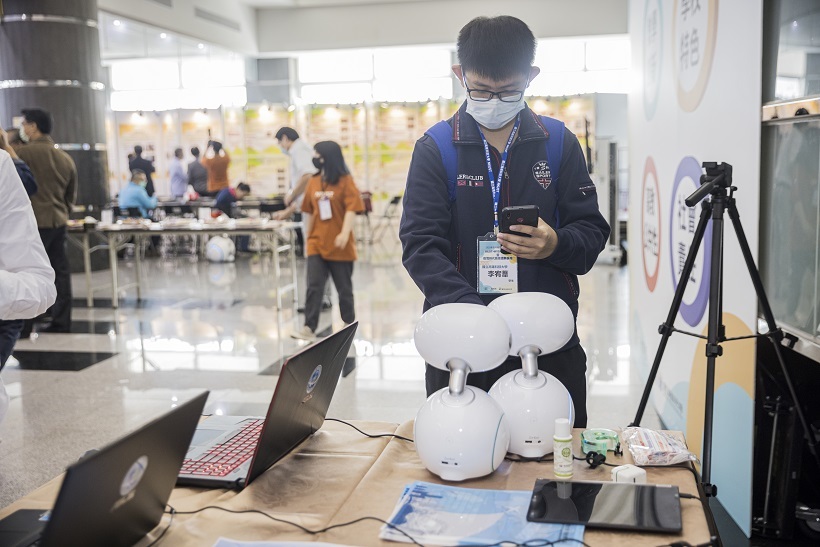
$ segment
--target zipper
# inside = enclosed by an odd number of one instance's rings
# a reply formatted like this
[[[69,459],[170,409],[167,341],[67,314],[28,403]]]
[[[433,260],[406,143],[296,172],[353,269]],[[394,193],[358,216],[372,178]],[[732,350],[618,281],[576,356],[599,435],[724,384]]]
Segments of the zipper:
[[[574,286],[571,279],[567,273],[563,272],[561,273],[564,277],[570,290],[570,293],[577,299],[579,295]]]

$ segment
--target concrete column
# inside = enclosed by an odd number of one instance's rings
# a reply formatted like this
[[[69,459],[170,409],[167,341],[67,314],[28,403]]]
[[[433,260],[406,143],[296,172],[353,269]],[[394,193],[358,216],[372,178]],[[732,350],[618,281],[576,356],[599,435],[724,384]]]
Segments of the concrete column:
[[[79,175],[78,204],[93,205],[96,210],[108,201],[107,165],[104,122],[105,90],[101,77],[97,0],[3,0],[0,5],[0,124],[7,128],[23,108],[38,107],[50,111],[54,119],[54,127],[51,135],[55,142],[75,160]]]

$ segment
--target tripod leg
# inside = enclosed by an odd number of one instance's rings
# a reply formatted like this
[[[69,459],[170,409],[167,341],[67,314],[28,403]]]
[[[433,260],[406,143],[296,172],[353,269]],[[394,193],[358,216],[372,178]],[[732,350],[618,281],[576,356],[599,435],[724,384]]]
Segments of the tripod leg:
[[[719,194],[712,197],[712,236],[708,328],[706,350],[707,364],[706,375],[702,462],[702,482],[706,495],[711,497],[717,495],[717,488],[710,482],[713,429],[715,375],[716,358],[722,354],[720,342],[724,340],[722,335],[724,330],[722,322],[723,254],[723,241],[724,223],[723,218],[725,207],[724,196]]]
[[[636,415],[630,426],[639,426],[646,408],[668,340],[673,331],[674,322],[681,305],[688,281],[692,271],[697,254],[708,224],[711,212],[711,204],[703,201],[701,214],[680,278],[666,321],[666,322],[659,326],[658,332],[662,335],[642,396]]]
[[[816,440],[800,405],[780,347],[780,343],[783,337],[782,331],[778,328],[760,276],[753,259],[739,216],[733,197],[728,205],[729,215],[736,233],[744,259],[757,295],[769,331],[766,335],[772,343],[791,398],[798,415],[809,450],[820,470],[820,456],[817,451]]]

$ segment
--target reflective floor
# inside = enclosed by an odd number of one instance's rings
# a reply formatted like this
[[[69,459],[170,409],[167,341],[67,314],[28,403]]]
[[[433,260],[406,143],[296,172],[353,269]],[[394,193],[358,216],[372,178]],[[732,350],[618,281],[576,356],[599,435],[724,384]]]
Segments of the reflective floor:
[[[233,264],[210,264],[190,256],[148,259],[141,303],[137,303],[134,288],[123,291],[121,308],[85,307],[85,277],[73,276],[75,326],[73,334],[42,334],[20,341],[2,376],[11,399],[8,413],[0,428],[0,506],[4,506],[51,479],[88,450],[111,441],[204,389],[212,390],[205,413],[263,415],[271,398],[282,359],[303,345],[289,336],[302,322],[292,295],[286,295],[284,309],[277,310],[272,263],[268,256],[243,255]],[[357,368],[340,382],[329,412],[329,417],[400,422],[412,419],[424,400],[424,363],[413,348],[412,333],[422,307],[422,296],[401,266],[399,242],[387,235],[378,243],[362,250],[354,275],[356,309],[360,325],[355,342]],[[631,367],[628,331],[628,281],[626,268],[600,264],[581,280],[582,303],[577,327],[588,356],[589,420],[590,427],[623,427],[634,415],[643,386]],[[111,273],[105,271],[93,273],[96,302],[106,304]],[[322,314],[319,330],[343,326],[336,306]],[[123,282],[135,278],[133,261],[123,260],[120,272]],[[657,428],[657,416],[649,409],[642,424]],[[304,302],[304,285],[297,301]]]

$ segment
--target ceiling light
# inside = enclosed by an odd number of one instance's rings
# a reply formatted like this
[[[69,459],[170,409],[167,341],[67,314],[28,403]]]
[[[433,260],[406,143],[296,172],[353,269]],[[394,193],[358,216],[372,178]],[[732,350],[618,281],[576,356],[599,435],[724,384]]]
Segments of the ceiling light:
[[[113,25],[118,27],[122,24],[120,20],[114,20],[113,23]]]
[[[167,33],[164,33],[164,32],[160,34],[160,38],[165,39],[168,37]]]
[[[205,47],[203,43],[199,43],[197,47],[201,50],[203,50]]]

